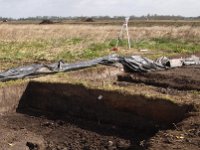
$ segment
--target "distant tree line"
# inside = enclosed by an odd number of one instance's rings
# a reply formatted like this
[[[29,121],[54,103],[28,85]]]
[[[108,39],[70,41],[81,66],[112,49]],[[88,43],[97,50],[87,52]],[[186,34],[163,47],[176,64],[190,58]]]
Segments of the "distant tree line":
[[[74,17],[69,16],[69,17],[50,16],[49,16],[38,16],[34,17],[21,18],[17,19],[11,18],[0,17],[0,21],[6,20],[9,21],[24,21],[29,20],[33,21],[44,20],[52,20],[56,21],[69,20],[85,20],[89,18],[91,19],[98,20],[123,20],[124,18],[124,16],[116,16],[112,17],[108,16],[96,16],[88,17],[84,16]],[[181,16],[165,15],[156,15],[158,14],[152,15],[149,14],[145,16],[133,16],[135,15],[130,16],[130,19],[133,20],[200,20],[200,16],[196,17],[185,17]]]

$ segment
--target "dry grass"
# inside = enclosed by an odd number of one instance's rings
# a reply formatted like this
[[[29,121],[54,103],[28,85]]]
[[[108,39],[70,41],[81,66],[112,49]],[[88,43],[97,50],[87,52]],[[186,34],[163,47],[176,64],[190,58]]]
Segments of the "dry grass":
[[[121,26],[104,26],[82,25],[24,25],[0,24],[0,61],[1,65],[0,70],[3,70],[12,67],[40,61],[44,62],[48,61],[56,61],[60,59],[67,61],[75,61],[85,59],[89,59],[112,53],[114,52],[110,51],[112,45],[109,43],[114,39],[116,39],[121,28]],[[197,51],[200,46],[199,44],[200,40],[200,27],[183,26],[181,27],[170,26],[166,27],[162,26],[156,26],[152,27],[130,27],[130,31],[131,39],[135,42],[133,48],[127,52],[127,45],[122,45],[121,49],[118,53],[122,54],[131,53],[138,53],[137,49],[146,48],[156,50],[156,55],[161,50],[177,49],[176,53],[177,52],[182,52],[190,50]],[[160,43],[159,38],[164,39],[164,43]],[[152,41],[150,40],[156,38],[157,41]],[[174,42],[174,39],[178,39],[178,42]],[[172,39],[172,41],[168,41],[168,39]],[[172,46],[169,42],[173,42]],[[162,55],[162,53],[158,55]]]
[[[103,42],[107,40],[107,39],[111,39],[116,38],[121,27],[119,26],[103,26],[81,25],[0,25],[0,41],[7,41],[5,42],[16,41],[21,42],[41,39],[45,40],[54,39],[65,38],[69,38],[80,37],[86,39],[91,40],[94,42]],[[152,38],[167,37],[174,38],[200,40],[200,27],[193,27],[189,26],[175,27],[174,26],[168,27],[159,26],[155,26],[153,27],[130,27],[130,34],[132,39],[135,40],[147,39]]]

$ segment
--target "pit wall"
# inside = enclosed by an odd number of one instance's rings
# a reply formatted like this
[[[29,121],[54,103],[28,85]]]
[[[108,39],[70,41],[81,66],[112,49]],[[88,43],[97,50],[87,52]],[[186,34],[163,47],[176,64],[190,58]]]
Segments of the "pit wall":
[[[18,107],[20,101],[27,87],[27,84],[29,83],[24,83],[22,84],[14,85],[4,86],[0,88],[0,113],[15,112]]]
[[[127,125],[132,127],[138,124],[143,128],[152,124],[168,124],[175,123],[183,119],[185,115],[192,107],[188,105],[179,105],[167,100],[163,99],[155,99],[139,95],[134,95],[126,94],[116,91],[110,91],[93,89],[89,89],[81,85],[64,84],[54,83],[30,82],[27,87],[19,103],[18,110],[30,109],[53,113],[59,116],[71,115],[77,117],[84,118],[101,122],[116,123],[122,125]]]

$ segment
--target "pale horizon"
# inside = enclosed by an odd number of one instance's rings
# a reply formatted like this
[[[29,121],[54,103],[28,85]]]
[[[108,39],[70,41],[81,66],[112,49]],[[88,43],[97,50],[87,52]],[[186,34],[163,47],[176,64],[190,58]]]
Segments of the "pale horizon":
[[[153,14],[162,15],[170,15],[188,17],[195,17],[200,16],[200,0],[167,0],[169,1],[159,0],[112,0],[108,1],[102,0],[0,0],[0,17],[15,18],[15,19],[22,18],[41,16],[51,16],[68,17],[73,16],[71,17],[82,16],[111,16],[109,17],[116,16],[144,16],[148,14],[155,15]]]

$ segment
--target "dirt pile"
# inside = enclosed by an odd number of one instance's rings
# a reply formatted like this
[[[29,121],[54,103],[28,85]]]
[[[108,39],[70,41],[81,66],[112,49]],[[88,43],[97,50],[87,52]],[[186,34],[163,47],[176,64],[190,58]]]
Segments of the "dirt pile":
[[[144,83],[144,84],[156,86],[166,88],[173,88],[181,90],[200,90],[200,77],[199,79],[200,73],[200,66],[198,65],[196,66],[187,66],[179,68],[169,69],[171,70],[160,71],[148,73],[139,73],[127,74],[119,75],[118,78],[119,81],[123,81],[135,83]]]
[[[84,21],[82,22],[95,22],[93,18],[86,18],[82,20]]]
[[[54,22],[50,20],[46,19],[44,20],[43,20],[38,24],[42,24],[40,25],[45,24],[43,25],[48,24],[54,24]]]

